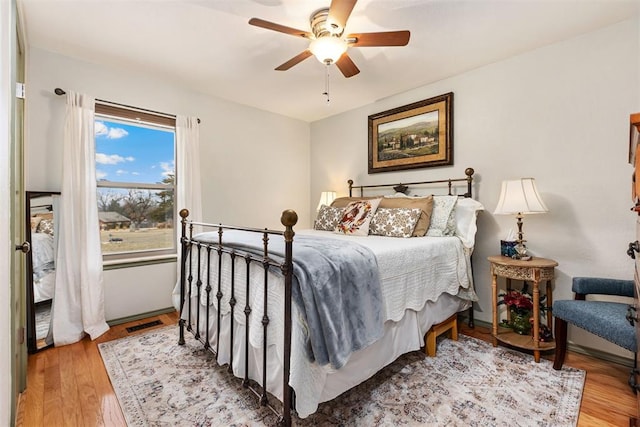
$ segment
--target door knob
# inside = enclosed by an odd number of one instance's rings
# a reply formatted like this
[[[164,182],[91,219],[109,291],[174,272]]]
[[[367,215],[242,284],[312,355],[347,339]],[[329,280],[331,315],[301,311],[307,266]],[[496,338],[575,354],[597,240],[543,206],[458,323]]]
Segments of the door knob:
[[[20,251],[26,254],[26,253],[30,252],[31,246],[29,242],[27,240],[20,245],[16,245],[15,249],[16,251]]]
[[[635,252],[640,252],[640,242],[637,240],[634,242],[629,243],[629,246],[627,251],[627,255],[631,257],[633,259],[635,259]]]

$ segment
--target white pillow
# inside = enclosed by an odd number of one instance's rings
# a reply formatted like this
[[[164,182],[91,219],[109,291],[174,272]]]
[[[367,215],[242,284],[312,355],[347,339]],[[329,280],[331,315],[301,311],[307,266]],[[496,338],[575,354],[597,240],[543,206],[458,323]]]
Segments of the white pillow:
[[[456,228],[456,234],[461,240],[463,244],[466,248],[473,248],[475,244],[475,235],[477,231],[477,226],[476,222],[478,213],[484,209],[483,205],[479,202],[471,198],[460,198],[457,203],[455,208]]]
[[[434,237],[451,236],[455,234],[456,227],[455,222],[455,214],[454,209],[459,197],[455,195],[433,195],[433,208],[429,228],[427,231],[426,236]]]
[[[365,236],[369,234],[369,225],[382,198],[378,198],[376,199],[362,200],[350,202],[344,209],[344,214],[335,229],[336,233]]]

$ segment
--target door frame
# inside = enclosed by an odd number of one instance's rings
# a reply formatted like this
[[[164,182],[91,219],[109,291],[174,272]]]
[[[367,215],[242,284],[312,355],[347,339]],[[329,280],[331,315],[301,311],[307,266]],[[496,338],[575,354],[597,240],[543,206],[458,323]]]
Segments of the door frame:
[[[22,103],[16,103],[16,65],[20,49],[18,43],[17,4],[16,0],[0,1],[0,82],[0,208],[0,241],[5,242],[0,247],[0,282],[9,286],[0,286],[0,300],[3,305],[0,311],[0,348],[7,349],[0,352],[0,371],[10,373],[7,380],[0,381],[0,424],[14,425],[19,393],[24,389],[26,382],[26,349],[22,332],[24,328],[24,253],[15,251],[16,244],[21,244],[24,233],[23,220],[21,216],[15,216],[23,209],[22,140],[22,123],[16,123],[16,108],[22,108]],[[16,133],[16,126],[20,127],[20,132]],[[19,70],[24,71],[23,65]]]

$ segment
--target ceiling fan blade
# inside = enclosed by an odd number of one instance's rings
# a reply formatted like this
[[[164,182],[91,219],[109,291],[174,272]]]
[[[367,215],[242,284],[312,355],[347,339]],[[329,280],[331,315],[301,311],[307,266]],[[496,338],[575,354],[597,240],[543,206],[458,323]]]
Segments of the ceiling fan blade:
[[[336,63],[335,63],[344,76],[348,78],[353,76],[359,73],[360,71],[358,68],[348,55],[347,53],[344,53]]]
[[[410,37],[410,33],[407,29],[402,31],[381,32],[369,33],[358,33],[350,34],[346,37],[349,44],[358,47],[390,46],[404,46],[408,44]],[[354,43],[349,39],[355,39]]]
[[[284,71],[289,69],[294,66],[306,59],[312,55],[311,51],[307,49],[274,69],[280,71]]]
[[[329,10],[328,16],[333,22],[337,24],[343,29],[345,28],[348,19],[357,1],[358,0],[332,0]]]
[[[308,39],[312,37],[311,33],[301,30],[285,26],[275,23],[257,18],[251,18],[248,23],[251,25],[275,31],[295,36],[306,38]]]

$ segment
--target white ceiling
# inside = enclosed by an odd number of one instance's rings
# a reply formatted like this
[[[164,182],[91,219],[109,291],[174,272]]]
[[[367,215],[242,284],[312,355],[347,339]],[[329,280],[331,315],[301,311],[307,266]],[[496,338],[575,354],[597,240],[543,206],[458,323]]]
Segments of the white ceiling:
[[[312,57],[284,72],[274,68],[304,50],[309,43],[304,39],[252,26],[247,21],[256,17],[309,32],[308,16],[316,9],[329,6],[331,0],[17,0],[29,45],[87,61],[135,71],[148,72],[196,91],[307,121],[313,121],[336,114],[515,55],[639,15],[640,0],[359,0],[347,23],[345,33],[410,30],[411,38],[407,47],[376,47],[350,48],[348,53],[362,72],[346,80],[335,66],[330,67],[330,104],[324,96],[325,66]]]

